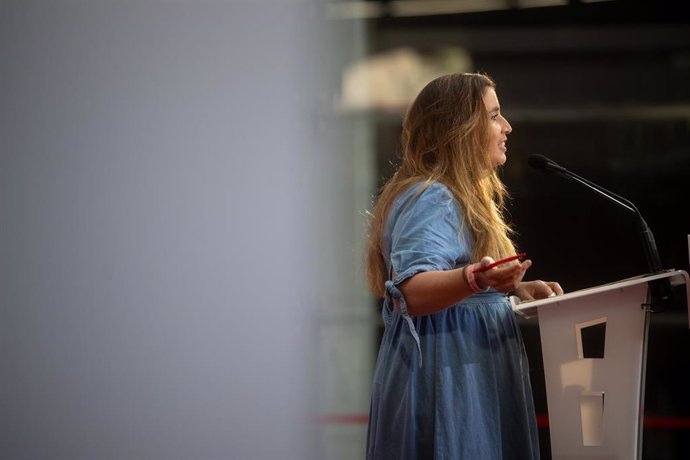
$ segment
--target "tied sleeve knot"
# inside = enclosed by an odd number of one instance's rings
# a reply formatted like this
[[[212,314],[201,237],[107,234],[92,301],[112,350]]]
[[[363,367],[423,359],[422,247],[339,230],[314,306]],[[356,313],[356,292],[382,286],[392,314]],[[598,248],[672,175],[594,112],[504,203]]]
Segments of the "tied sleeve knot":
[[[401,315],[407,324],[410,333],[417,347],[419,368],[422,368],[422,356],[420,340],[413,321],[408,312],[406,301],[402,292],[392,280],[389,280],[385,282],[387,302],[393,303],[393,309],[400,312]],[[390,303],[388,303],[389,307],[390,309]]]

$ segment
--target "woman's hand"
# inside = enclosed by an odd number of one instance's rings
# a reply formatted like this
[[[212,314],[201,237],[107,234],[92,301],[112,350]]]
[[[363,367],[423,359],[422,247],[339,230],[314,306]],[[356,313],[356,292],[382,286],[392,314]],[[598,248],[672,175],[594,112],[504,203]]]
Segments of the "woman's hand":
[[[504,268],[496,267],[483,272],[477,272],[474,274],[477,284],[482,288],[492,287],[498,291],[506,293],[512,291],[517,290],[522,283],[522,279],[526,271],[533,263],[528,259],[521,263],[513,263]],[[478,270],[491,264],[495,261],[490,257],[483,257],[479,263],[474,266],[474,270]]]
[[[536,300],[558,295],[563,295],[563,290],[559,284],[559,283],[551,281],[547,282],[536,280],[535,281],[521,282],[515,290],[515,294],[523,301]]]

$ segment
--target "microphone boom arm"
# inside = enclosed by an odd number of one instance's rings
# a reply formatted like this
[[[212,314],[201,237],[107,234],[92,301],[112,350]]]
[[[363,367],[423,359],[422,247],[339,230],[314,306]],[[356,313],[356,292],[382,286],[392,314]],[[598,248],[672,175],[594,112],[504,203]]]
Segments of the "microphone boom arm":
[[[579,183],[594,192],[608,200],[632,212],[637,216],[640,227],[640,234],[644,244],[643,245],[647,262],[650,269],[651,273],[658,273],[663,271],[663,268],[653,235],[648,225],[635,205],[628,200],[564,168],[561,172],[566,179]]]
[[[628,200],[562,167],[556,163],[541,155],[531,155],[529,159],[529,165],[543,172],[559,175],[569,180],[580,184],[599,195],[633,213],[637,216],[645,257],[651,273],[656,274],[664,271],[652,232],[635,205]],[[669,280],[650,282],[650,306],[657,311],[662,311],[673,302],[674,294]]]
[[[632,203],[625,199],[573,173],[571,171],[565,170],[563,174],[568,179],[579,183],[583,185],[608,200],[625,208],[634,213],[641,218],[640,214],[636,207]]]

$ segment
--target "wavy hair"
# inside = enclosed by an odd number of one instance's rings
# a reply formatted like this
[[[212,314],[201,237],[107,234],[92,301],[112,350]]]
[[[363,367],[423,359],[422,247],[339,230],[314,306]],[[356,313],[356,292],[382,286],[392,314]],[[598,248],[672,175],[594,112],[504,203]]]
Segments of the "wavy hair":
[[[515,254],[515,247],[510,237],[513,232],[504,219],[504,204],[508,196],[506,188],[500,179],[489,155],[489,116],[482,98],[487,88],[495,88],[495,83],[485,74],[463,73],[442,76],[432,81],[422,90],[408,109],[403,122],[401,163],[394,174],[383,187],[370,214],[368,240],[365,256],[365,270],[370,291],[381,298],[384,294],[384,284],[388,277],[383,250],[384,231],[388,213],[395,199],[407,188],[420,181],[425,181],[418,194],[435,181],[441,183],[449,189],[462,210],[474,241],[471,258],[476,261],[487,255],[497,259]]]

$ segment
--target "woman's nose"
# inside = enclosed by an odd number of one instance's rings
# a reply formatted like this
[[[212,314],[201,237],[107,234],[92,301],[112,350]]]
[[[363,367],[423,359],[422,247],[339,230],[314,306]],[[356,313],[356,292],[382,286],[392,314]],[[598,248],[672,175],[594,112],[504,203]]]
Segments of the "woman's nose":
[[[512,133],[512,128],[510,124],[507,119],[504,118],[504,127],[503,131],[507,134],[509,134],[511,131]]]

